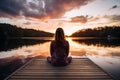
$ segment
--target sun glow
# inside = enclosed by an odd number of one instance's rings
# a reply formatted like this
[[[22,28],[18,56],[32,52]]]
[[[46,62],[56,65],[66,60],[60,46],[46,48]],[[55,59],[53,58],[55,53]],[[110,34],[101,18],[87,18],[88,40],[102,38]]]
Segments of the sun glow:
[[[69,30],[65,32],[65,35],[70,36],[72,33],[73,32]]]
[[[65,35],[69,36],[73,34],[71,33],[73,33],[77,30],[73,29],[66,28],[64,29]]]

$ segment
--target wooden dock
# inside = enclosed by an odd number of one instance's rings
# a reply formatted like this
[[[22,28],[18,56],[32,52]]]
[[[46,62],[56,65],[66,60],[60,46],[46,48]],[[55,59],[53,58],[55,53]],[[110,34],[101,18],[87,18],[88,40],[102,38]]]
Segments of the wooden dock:
[[[33,59],[19,69],[17,70],[7,78],[4,80],[113,80],[113,78],[104,71],[89,59],[87,58],[74,58],[71,63],[70,65],[62,67],[55,67],[53,66],[48,63],[47,63],[46,59]]]

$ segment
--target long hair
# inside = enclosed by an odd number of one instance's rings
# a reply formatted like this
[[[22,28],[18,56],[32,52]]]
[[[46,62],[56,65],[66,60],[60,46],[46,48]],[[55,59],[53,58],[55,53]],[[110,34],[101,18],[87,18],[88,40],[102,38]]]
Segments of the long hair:
[[[57,28],[55,35],[55,41],[61,41],[65,40],[65,36],[64,31],[62,28]]]

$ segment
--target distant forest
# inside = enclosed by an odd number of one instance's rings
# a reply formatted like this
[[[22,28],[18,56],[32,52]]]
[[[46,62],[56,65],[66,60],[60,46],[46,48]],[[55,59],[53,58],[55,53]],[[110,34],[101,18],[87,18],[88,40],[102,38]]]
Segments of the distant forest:
[[[47,32],[43,31],[36,30],[32,29],[25,29],[15,26],[17,25],[12,25],[8,24],[0,23],[0,38],[4,38],[19,37],[53,37],[54,34],[52,33]],[[103,27],[100,27],[92,29],[88,28],[89,29],[85,29],[79,30],[71,35],[71,37],[108,37],[108,35],[112,37],[120,37],[120,26],[107,26]]]
[[[72,34],[71,37],[109,37],[107,36],[112,37],[120,37],[120,26],[107,26],[103,27],[100,27],[92,29],[86,29],[80,30]]]
[[[47,32],[37,30],[29,29],[25,29],[18,27],[15,25],[13,25],[1,23],[0,26],[0,38],[5,38],[18,37],[52,37],[54,34]]]

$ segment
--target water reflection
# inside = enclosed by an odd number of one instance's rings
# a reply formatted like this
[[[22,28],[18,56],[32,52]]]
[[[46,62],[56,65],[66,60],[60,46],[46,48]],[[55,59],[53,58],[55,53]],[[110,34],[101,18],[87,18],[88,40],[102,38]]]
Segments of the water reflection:
[[[120,43],[119,39],[110,40],[104,39],[79,39],[67,38],[70,44],[70,55],[77,58],[80,57],[89,57],[94,62],[106,71],[111,74],[116,78],[119,80],[120,76],[120,71],[119,66],[120,68],[120,61],[119,63],[120,57]],[[35,39],[31,39],[33,40],[28,39],[20,40],[16,39],[18,40],[2,41],[1,40],[0,47],[0,73],[4,73],[5,74],[3,70],[3,67],[8,66],[7,64],[10,63],[14,64],[11,66],[13,67],[13,65],[21,64],[24,64],[28,59],[35,58],[45,58],[50,55],[49,50],[51,38],[39,38]],[[14,71],[16,68],[12,70]],[[4,69],[5,71],[7,70],[5,69]],[[10,66],[9,67],[10,69]]]
[[[23,46],[27,46],[36,44],[43,43],[50,41],[51,40],[46,40],[38,39],[40,40],[36,39],[7,39],[9,40],[0,39],[0,51],[5,51],[13,49],[16,49]]]
[[[81,39],[77,38],[75,39],[76,38],[72,39],[72,40],[77,42],[81,44],[92,45],[97,46],[99,46],[102,47],[100,46],[105,47],[113,47],[120,46],[120,39]]]
[[[12,57],[16,57],[23,56],[24,58],[31,57],[37,57],[38,56],[43,57],[41,56],[45,57],[49,55],[49,48],[50,42],[47,42],[43,43],[42,44],[40,43],[32,45],[26,46],[24,46],[24,45],[18,48],[6,51],[2,51],[1,50],[0,55],[1,60],[3,58]]]

